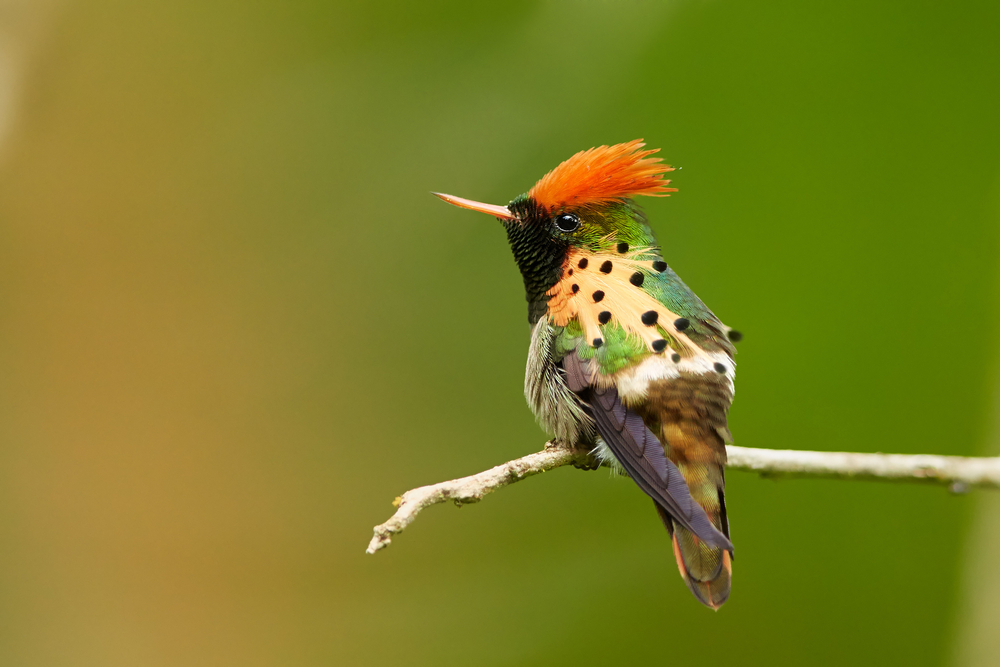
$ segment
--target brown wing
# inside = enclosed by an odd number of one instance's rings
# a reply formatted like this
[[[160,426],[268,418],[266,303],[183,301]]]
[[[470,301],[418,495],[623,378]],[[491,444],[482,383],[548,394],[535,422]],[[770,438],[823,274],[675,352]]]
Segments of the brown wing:
[[[685,478],[693,500],[703,509],[714,526],[728,537],[729,531],[724,492],[725,444],[731,440],[727,424],[727,411],[732,399],[732,394],[728,381],[720,374],[691,374],[650,382],[644,402],[636,408],[644,420],[667,446],[667,455]],[[681,575],[694,595],[706,605],[716,609],[728,599],[731,576],[731,552],[702,540],[697,533],[661,511],[661,517],[671,534],[675,555]]]
[[[570,389],[581,394],[588,405],[600,435],[630,476],[643,491],[678,524],[705,543],[732,553],[733,546],[728,537],[715,526],[704,510],[692,497],[684,477],[675,465],[665,455],[663,445],[644,423],[642,416],[623,405],[614,387],[602,388],[591,385],[589,371],[574,351],[565,357],[562,362]]]

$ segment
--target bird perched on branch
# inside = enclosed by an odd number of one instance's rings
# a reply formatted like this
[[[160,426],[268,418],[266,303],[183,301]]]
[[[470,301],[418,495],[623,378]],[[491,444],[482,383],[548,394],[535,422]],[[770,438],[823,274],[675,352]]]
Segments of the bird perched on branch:
[[[726,416],[734,394],[734,345],[740,334],[724,325],[666,264],[648,223],[634,200],[635,196],[667,196],[676,191],[663,176],[673,170],[637,141],[583,151],[566,160],[506,206],[485,204],[449,195],[434,193],[453,205],[490,214],[502,222],[524,282],[532,331],[525,383],[526,398],[540,424],[561,440],[592,446],[596,457],[623,470],[652,500],[670,535],[680,574],[697,600],[717,610],[729,597],[733,555],[724,492],[725,445],[731,441]]]

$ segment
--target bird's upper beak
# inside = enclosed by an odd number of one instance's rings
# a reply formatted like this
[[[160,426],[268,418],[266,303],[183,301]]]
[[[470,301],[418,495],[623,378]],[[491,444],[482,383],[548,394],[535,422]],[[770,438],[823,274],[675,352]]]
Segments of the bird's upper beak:
[[[449,203],[459,207],[486,213],[492,216],[503,219],[515,219],[516,216],[505,206],[487,204],[474,201],[451,195],[439,193],[431,193]]]

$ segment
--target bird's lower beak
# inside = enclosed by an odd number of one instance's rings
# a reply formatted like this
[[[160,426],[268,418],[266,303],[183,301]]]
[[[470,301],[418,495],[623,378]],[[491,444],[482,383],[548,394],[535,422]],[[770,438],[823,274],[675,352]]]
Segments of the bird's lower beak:
[[[515,215],[505,206],[487,204],[474,201],[451,195],[439,193],[431,193],[449,203],[459,207],[482,212],[501,219],[515,219]]]

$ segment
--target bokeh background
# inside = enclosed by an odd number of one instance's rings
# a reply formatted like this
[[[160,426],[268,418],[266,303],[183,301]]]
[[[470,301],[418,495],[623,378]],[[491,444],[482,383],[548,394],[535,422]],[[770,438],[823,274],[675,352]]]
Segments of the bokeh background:
[[[373,526],[390,516],[392,498],[409,488],[475,472],[538,449],[544,440],[520,394],[529,333],[521,283],[498,223],[436,201],[431,189],[503,204],[578,149],[643,137],[674,165],[679,194],[645,203],[669,262],[725,322],[745,332],[731,423],[739,445],[969,455],[999,450],[1000,4],[849,0],[835,3],[698,1],[422,2],[3,0],[0,20],[0,664],[33,666],[730,664],[737,665],[994,665],[1000,663],[1000,501],[985,491],[954,497],[941,488],[826,480],[771,481],[731,472],[728,493],[737,556],[732,600],[717,614],[698,606],[678,577],[665,533],[645,496],[606,472],[556,471],[511,487],[475,506],[431,508],[385,552],[364,554]]]

